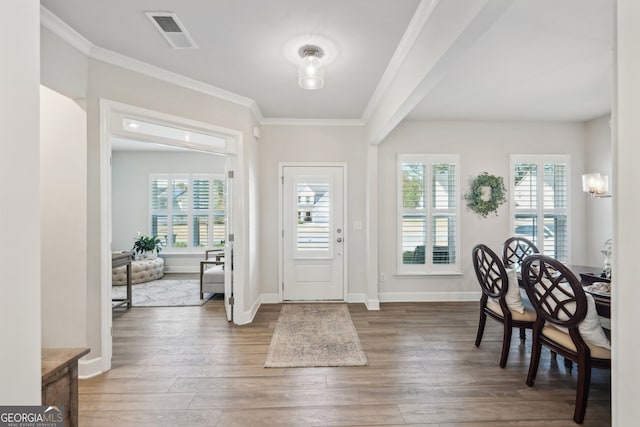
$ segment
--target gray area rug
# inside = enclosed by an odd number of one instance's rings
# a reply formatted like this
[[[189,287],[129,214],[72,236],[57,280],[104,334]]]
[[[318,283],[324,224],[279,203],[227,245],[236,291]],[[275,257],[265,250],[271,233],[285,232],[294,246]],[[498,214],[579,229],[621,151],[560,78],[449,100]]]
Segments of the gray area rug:
[[[311,367],[344,366],[367,366],[367,359],[352,321],[346,304],[318,304],[284,304],[280,313],[276,325],[265,363],[265,367]]]
[[[179,280],[163,279],[132,285],[132,298],[134,307],[173,306],[196,306],[201,305],[213,297],[214,294],[208,293],[204,293],[204,299],[200,300],[199,289],[199,280]],[[112,299],[119,299],[125,298],[126,294],[126,286],[112,286]]]

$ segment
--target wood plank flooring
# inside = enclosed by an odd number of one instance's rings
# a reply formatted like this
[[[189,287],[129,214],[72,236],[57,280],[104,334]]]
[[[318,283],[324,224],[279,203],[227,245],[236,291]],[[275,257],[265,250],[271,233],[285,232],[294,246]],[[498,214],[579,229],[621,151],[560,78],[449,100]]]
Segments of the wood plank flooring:
[[[200,307],[134,308],[122,314],[113,314],[113,370],[96,377],[79,382],[79,413],[81,426],[337,426],[543,426],[548,427],[575,426],[572,420],[577,372],[567,373],[560,358],[555,362],[544,349],[536,384],[531,389],[525,385],[531,338],[522,346],[515,330],[507,368],[498,367],[502,326],[489,318],[480,349],[474,346],[478,314],[477,303],[383,303],[380,311],[367,311],[362,304],[350,304],[349,309],[369,362],[367,367],[330,368],[263,368],[264,362],[281,305],[262,305],[252,325],[236,326],[226,321],[222,301],[210,301]],[[611,426],[610,371],[594,369],[585,426]]]

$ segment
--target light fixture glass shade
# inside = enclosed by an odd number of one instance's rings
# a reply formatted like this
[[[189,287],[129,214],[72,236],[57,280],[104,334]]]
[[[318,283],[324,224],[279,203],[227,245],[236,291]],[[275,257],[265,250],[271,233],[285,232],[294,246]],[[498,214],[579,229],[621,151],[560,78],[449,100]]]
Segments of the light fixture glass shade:
[[[605,194],[608,190],[608,177],[600,174],[601,173],[590,173],[582,175],[582,181],[583,191],[591,194],[592,197]]]
[[[324,70],[322,66],[321,60],[314,51],[313,53],[304,55],[301,59],[298,75],[298,81],[301,88],[309,90],[316,90],[322,88],[324,83]]]

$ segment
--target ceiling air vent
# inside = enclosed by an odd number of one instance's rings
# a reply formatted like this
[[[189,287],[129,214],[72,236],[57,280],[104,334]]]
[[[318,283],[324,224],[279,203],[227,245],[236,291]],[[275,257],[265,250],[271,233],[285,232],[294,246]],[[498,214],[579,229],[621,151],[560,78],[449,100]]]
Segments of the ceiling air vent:
[[[158,30],[174,49],[193,49],[198,47],[177,17],[175,13],[169,12],[145,12],[146,15]]]

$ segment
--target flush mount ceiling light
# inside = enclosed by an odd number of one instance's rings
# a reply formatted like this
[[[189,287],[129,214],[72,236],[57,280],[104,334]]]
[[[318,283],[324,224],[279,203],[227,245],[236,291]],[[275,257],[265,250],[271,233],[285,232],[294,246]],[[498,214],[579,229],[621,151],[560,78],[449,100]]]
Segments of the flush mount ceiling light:
[[[299,48],[300,62],[298,76],[298,82],[301,88],[308,90],[316,90],[322,88],[324,84],[324,68],[322,62],[322,57],[325,55],[321,48],[313,45],[306,45]]]

